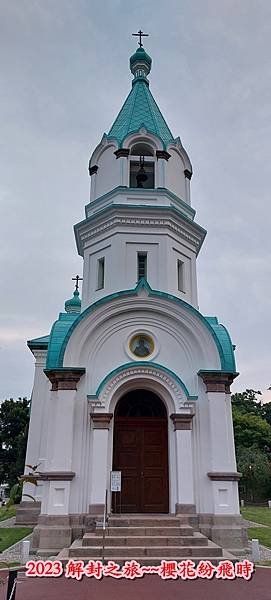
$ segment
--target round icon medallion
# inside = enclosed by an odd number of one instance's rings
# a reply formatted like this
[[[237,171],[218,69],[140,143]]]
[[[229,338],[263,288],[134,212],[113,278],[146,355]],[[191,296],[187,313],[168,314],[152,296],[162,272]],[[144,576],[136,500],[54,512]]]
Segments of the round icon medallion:
[[[154,340],[148,335],[144,333],[138,333],[133,336],[129,342],[129,346],[130,352],[138,358],[143,358],[143,359],[148,357],[153,353],[154,349]]]

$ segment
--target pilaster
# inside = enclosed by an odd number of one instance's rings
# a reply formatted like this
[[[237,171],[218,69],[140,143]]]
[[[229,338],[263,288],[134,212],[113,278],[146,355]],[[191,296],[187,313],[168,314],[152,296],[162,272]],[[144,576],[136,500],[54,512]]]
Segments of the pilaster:
[[[70,491],[71,481],[76,474],[72,471],[74,426],[74,409],[76,398],[77,385],[85,370],[81,368],[61,368],[63,369],[46,370],[44,371],[48,378],[52,384],[51,392],[49,401],[50,405],[47,447],[47,460],[45,465],[45,469],[41,474],[41,479],[43,482],[44,492],[42,500],[41,511],[42,514],[58,515],[65,515],[69,514]]]
[[[113,415],[112,413],[92,413],[91,411],[90,416],[91,420],[92,446],[91,480],[91,491],[89,511],[92,514],[102,514],[104,509],[105,497],[107,486],[108,469],[107,468],[108,440],[109,429]]]
[[[178,413],[170,415],[172,421],[175,434],[176,460],[176,482],[177,492],[176,513],[195,513],[194,484],[194,471],[192,445],[192,424],[195,413],[193,408],[186,407]]]
[[[232,423],[231,406],[230,386],[237,374],[233,373],[209,371],[200,371],[199,375],[203,380],[205,384],[208,403],[210,434],[210,467],[207,475],[212,486],[213,508],[214,515],[239,514],[238,480],[241,475],[237,473]]]

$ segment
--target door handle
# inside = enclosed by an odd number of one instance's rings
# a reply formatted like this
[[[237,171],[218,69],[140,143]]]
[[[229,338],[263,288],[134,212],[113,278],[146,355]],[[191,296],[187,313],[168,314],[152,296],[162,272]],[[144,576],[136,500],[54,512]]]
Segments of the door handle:
[[[144,476],[144,472],[142,470],[141,472],[141,478],[145,477]]]

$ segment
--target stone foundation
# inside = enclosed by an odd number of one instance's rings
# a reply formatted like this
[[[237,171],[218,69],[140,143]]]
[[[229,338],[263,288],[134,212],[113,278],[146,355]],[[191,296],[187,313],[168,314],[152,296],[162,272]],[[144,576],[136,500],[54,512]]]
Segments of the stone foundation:
[[[23,501],[17,506],[16,517],[16,525],[20,525],[31,526],[37,525],[40,513],[41,507],[41,502],[27,501]]]
[[[198,527],[200,532],[205,535],[215,543],[233,553],[239,554],[246,551],[248,547],[247,529],[244,524],[242,516],[238,515],[224,515],[198,514]]]
[[[65,516],[57,515],[40,515],[39,517],[37,526],[34,528],[32,544],[33,548],[38,549],[41,553],[50,551],[50,553],[61,550],[65,547],[69,547],[75,539],[83,537],[84,533],[95,531],[95,519],[91,515],[85,514],[81,515],[69,515]]]

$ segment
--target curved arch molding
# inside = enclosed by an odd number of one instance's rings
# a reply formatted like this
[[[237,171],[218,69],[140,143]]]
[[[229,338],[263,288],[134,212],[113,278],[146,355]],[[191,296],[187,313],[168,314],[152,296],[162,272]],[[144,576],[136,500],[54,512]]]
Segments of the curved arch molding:
[[[97,301],[91,305],[81,314],[74,314],[60,313],[59,318],[52,327],[49,339],[46,369],[62,368],[63,364],[65,352],[68,342],[73,332],[82,320],[101,306],[117,299],[136,296],[144,288],[150,297],[159,297],[167,299],[168,301],[179,305],[199,319],[209,332],[215,342],[220,358],[221,370],[230,373],[236,373],[236,368],[232,342],[229,334],[226,328],[218,322],[217,317],[205,317],[195,308],[181,299],[161,291],[153,290],[143,278],[134,289],[126,290],[109,295]]]
[[[166,367],[157,363],[149,361],[137,361],[136,363],[132,361],[124,364],[111,371],[100,383],[95,394],[97,398],[102,395],[104,401],[107,399],[108,395],[115,386],[126,379],[127,377],[131,378],[135,375],[139,375],[144,377],[152,377],[157,381],[168,386],[174,394],[177,399],[182,401],[184,394],[187,400],[197,400],[198,396],[191,395],[183,381],[178,376],[178,375]]]

